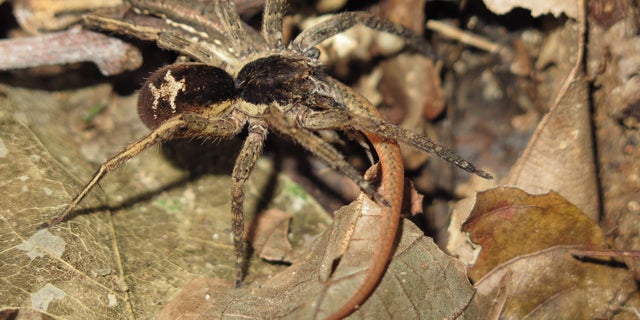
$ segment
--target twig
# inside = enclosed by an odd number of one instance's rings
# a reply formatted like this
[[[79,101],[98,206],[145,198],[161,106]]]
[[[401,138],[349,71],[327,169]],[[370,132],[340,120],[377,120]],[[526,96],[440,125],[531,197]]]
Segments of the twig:
[[[89,1],[85,0],[14,0],[13,5],[13,13],[15,18],[23,29],[33,35],[38,34],[43,31],[51,31],[63,29],[81,20],[81,13],[96,9],[111,7],[122,5],[122,0],[93,0]]]
[[[18,38],[6,40],[0,40],[0,70],[6,70],[89,61],[97,65],[101,73],[107,76],[138,68],[142,63],[142,56],[137,48],[118,39],[109,37],[102,34],[76,28],[65,31],[26,38]],[[52,26],[58,28],[67,23],[77,22],[82,17],[79,15],[71,16],[69,22],[55,21],[54,16],[60,13],[87,10],[94,8],[111,7],[121,4],[121,0],[102,0],[89,4],[83,1],[51,0],[39,0],[35,1],[16,1],[17,8],[14,13],[24,29],[35,34],[41,28],[47,29]],[[264,4],[264,0],[234,0],[241,14],[252,15]]]
[[[502,47],[498,44],[494,43],[480,36],[467,32],[463,31],[459,29],[441,22],[433,20],[429,20],[426,25],[427,28],[445,36],[458,41],[466,44],[489,52],[494,53],[498,52]]]
[[[65,31],[32,37],[0,40],[0,70],[20,69],[38,66],[64,64],[85,61],[90,61],[96,64],[102,74],[111,75],[138,68],[142,63],[142,56],[136,47],[118,39],[109,37],[102,34],[77,28]]]

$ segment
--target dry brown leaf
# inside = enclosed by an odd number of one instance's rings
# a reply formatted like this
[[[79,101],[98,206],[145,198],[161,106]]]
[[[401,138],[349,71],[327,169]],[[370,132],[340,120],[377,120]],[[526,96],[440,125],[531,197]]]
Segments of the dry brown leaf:
[[[336,212],[337,220],[331,229],[321,235],[306,254],[289,268],[257,286],[235,290],[217,284],[216,280],[198,280],[187,287],[180,296],[166,307],[162,315],[164,319],[174,318],[188,314],[193,316],[184,319],[218,319],[224,317],[235,317],[281,319],[320,319],[328,315],[345,301],[362,280],[375,242],[370,234],[377,234],[379,207],[368,199],[360,197],[358,201]],[[469,284],[462,264],[439,250],[435,244],[410,222],[405,221],[398,248],[385,276],[371,298],[349,318],[358,319],[404,319],[483,318],[483,312],[478,305],[468,305],[474,291]],[[329,246],[336,242],[343,243],[345,239],[337,234],[352,235],[346,252],[327,281],[319,274],[332,267],[325,257]],[[203,311],[194,315],[192,309]],[[357,218],[355,227],[353,217]]]
[[[292,217],[291,215],[277,209],[271,209],[258,214],[252,221],[247,224],[247,239],[252,245],[254,252],[260,257],[268,261],[283,262],[292,262],[295,255],[293,248],[288,239],[289,229],[289,223]]]
[[[472,280],[476,281],[497,266],[515,257],[539,251],[556,245],[576,245],[590,249],[601,249],[606,248],[603,232],[598,225],[586,216],[577,208],[554,192],[543,195],[531,195],[517,188],[499,187],[490,190],[478,193],[475,206],[466,222],[462,225],[462,230],[469,233],[470,241],[481,246],[481,250],[474,266],[469,269],[469,275]]]
[[[557,246],[551,248],[515,258],[493,270],[479,281],[476,285],[478,291],[474,300],[478,303],[490,304],[495,314],[499,314],[501,319],[636,319],[640,308],[640,299],[635,282],[624,267],[597,260],[581,260],[572,255],[572,246]]]
[[[640,305],[640,299],[635,282],[625,268],[612,260],[580,259],[572,254],[574,250],[582,248],[603,249],[607,247],[603,232],[599,226],[556,193],[544,195],[529,195],[516,188],[501,187],[477,194],[476,205],[464,227],[472,241],[482,246],[475,266],[469,270],[470,277],[476,281],[477,295],[474,299],[477,303],[491,305],[489,313],[495,318],[506,319],[569,319],[614,318],[620,315],[622,319],[631,318]]]
[[[589,85],[582,72],[571,73],[571,68],[576,66],[577,49],[579,36],[576,31],[576,24],[568,22],[563,29],[556,31],[556,36],[549,36],[550,40],[542,51],[553,57],[558,64],[558,72],[570,75],[557,77],[570,84],[565,91],[553,92],[552,96],[560,96],[538,125],[525,150],[502,183],[506,185],[516,186],[532,194],[542,194],[552,190],[557,192],[579,208],[596,222],[599,218],[599,200],[595,161],[593,149],[591,117],[589,105]],[[555,88],[562,87],[562,83],[558,83]]]
[[[424,205],[424,195],[420,193],[416,190],[414,185],[412,181],[405,177],[404,197],[404,201],[403,208],[402,212],[408,212],[407,217],[414,217],[424,212],[423,203]]]

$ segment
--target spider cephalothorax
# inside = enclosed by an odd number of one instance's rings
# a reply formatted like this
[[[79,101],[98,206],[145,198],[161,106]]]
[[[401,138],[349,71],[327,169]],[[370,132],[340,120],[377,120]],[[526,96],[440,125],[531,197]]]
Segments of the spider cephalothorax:
[[[398,139],[424,151],[433,153],[469,172],[488,178],[489,174],[476,168],[456,154],[421,135],[381,120],[367,100],[325,73],[318,59],[318,51],[313,47],[318,43],[357,24],[403,37],[409,46],[425,54],[431,52],[424,40],[401,26],[361,12],[345,12],[303,31],[286,48],[282,36],[282,21],[287,0],[266,0],[261,36],[241,21],[230,0],[218,0],[202,10],[189,7],[190,3],[179,1],[168,3],[144,0],[130,0],[133,8],[155,22],[142,26],[125,18],[115,19],[89,15],[84,21],[87,25],[156,41],[160,47],[177,51],[197,61],[163,67],[151,75],[140,91],[138,107],[142,121],[151,129],[149,133],[103,163],[97,172],[61,215],[48,221],[54,223],[67,217],[102,177],[145,149],[157,143],[178,138],[192,138],[215,139],[232,137],[246,129],[248,133],[232,171],[232,228],[236,253],[236,286],[241,285],[244,254],[243,245],[243,213],[244,185],[261,153],[268,132],[274,132],[292,139],[333,168],[352,179],[368,195],[385,206],[393,206],[399,220],[400,203],[395,199],[387,199],[377,194],[374,187],[329,143],[317,132],[331,130],[362,133],[381,144]],[[381,227],[380,241],[389,241],[385,251],[370,269],[376,270],[370,277],[380,277],[391,254],[395,230],[385,230]],[[349,300],[352,304],[332,316],[338,319],[352,312],[374,289],[377,279],[370,279],[370,283]],[[402,176],[402,165],[398,164],[399,173],[387,170],[387,174]],[[383,162],[383,171],[395,166]],[[401,190],[390,190],[391,194],[402,194]],[[401,162],[396,156],[390,161]],[[401,177],[398,188],[403,188]]]
[[[318,62],[304,56],[292,54],[288,56],[277,54],[255,59],[248,63],[239,71],[235,81],[239,98],[249,103],[269,105],[275,103],[282,105],[297,103],[302,103],[311,98],[313,94],[328,94],[326,86],[320,87],[326,81],[327,75],[317,63]]]

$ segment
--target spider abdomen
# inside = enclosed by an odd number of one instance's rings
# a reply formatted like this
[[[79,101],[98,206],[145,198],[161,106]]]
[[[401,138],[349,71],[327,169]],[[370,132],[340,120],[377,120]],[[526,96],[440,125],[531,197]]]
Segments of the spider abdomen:
[[[187,112],[201,113],[203,109],[235,97],[235,92],[233,80],[225,71],[219,68],[200,63],[184,63],[165,66],[154,72],[147,80],[140,91],[138,101],[138,113],[143,123],[150,129],[155,129],[162,123],[173,116]]]
[[[236,89],[238,93],[238,97],[247,102],[255,104],[265,104],[270,105],[273,101],[283,105],[305,100],[311,93],[316,92],[315,85],[326,75],[320,67],[311,65],[306,57],[289,56],[281,55],[272,55],[257,59],[246,64],[239,72],[235,81]]]

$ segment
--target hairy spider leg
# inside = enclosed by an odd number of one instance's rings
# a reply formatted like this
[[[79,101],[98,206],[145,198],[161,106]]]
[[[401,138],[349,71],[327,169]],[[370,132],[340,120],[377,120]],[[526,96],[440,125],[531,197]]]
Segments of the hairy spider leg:
[[[343,12],[335,15],[328,19],[321,22],[302,31],[289,45],[290,49],[297,50],[303,54],[312,49],[319,43],[329,38],[345,31],[358,24],[361,24],[371,29],[388,33],[401,37],[407,45],[425,56],[434,56],[434,53],[430,46],[418,35],[403,26],[370,14],[363,12]]]
[[[236,275],[235,284],[236,288],[241,287],[244,271],[245,264],[244,233],[244,210],[243,205],[245,197],[245,193],[244,186],[262,152],[268,132],[266,123],[262,120],[251,119],[249,122],[248,135],[235,162],[232,174],[232,189],[231,193],[232,211],[232,230],[234,238],[234,245],[236,257]]]
[[[380,163],[383,174],[383,184],[385,194],[390,196],[390,203],[380,197],[374,190],[368,191],[359,183],[361,187],[370,197],[373,193],[375,201],[385,204],[381,217],[379,235],[372,258],[364,279],[347,301],[329,315],[328,320],[341,319],[349,315],[360,305],[365,302],[375,289],[382,277],[393,253],[395,239],[400,221],[400,216],[404,175],[403,162],[397,142],[385,140],[374,132],[364,132],[364,134],[374,146],[375,150],[381,159]],[[318,55],[314,46],[325,39],[348,29],[357,23],[361,23],[372,28],[393,33],[407,38],[411,45],[420,49],[424,52],[429,52],[428,47],[422,39],[405,28],[367,14],[361,14],[343,13],[304,31],[290,44],[289,48],[297,51],[308,57],[317,59]],[[351,92],[351,88],[334,86],[333,93],[343,97],[338,101],[332,101],[345,106],[347,110],[340,108],[336,109],[329,106],[328,110],[342,110],[361,113],[365,112],[361,105],[366,104],[372,114],[380,116],[374,106],[361,96],[356,107],[351,105],[353,98],[342,91]],[[267,15],[264,19],[264,33],[268,25],[280,24],[276,28],[282,28],[282,21],[275,22],[267,21]],[[282,132],[299,141],[300,133],[304,131],[299,127],[297,134]],[[352,175],[347,174],[353,181],[364,180],[358,172]],[[321,144],[329,145],[311,132],[306,136],[321,140]],[[266,7],[279,6],[273,2],[267,1]],[[308,149],[321,158],[316,148]],[[345,129],[339,126],[331,129]],[[311,145],[302,142],[303,146]],[[332,167],[337,168],[335,162]],[[321,124],[323,119],[318,119]],[[283,131],[283,127],[278,130]]]
[[[159,142],[168,140],[178,130],[185,127],[186,121],[180,116],[175,116],[165,122],[160,126],[145,136],[128,145],[125,149],[111,157],[102,163],[89,182],[85,185],[80,193],[74,197],[72,201],[62,213],[45,222],[42,226],[44,227],[52,225],[67,219],[78,205],[98,182],[108,173],[118,168],[124,163],[149,147],[154,145]]]
[[[300,121],[303,126],[309,129],[316,130],[328,129],[339,130],[349,126],[355,130],[374,132],[384,137],[404,142],[413,147],[435,155],[450,163],[451,163],[468,172],[487,179],[493,178],[490,174],[478,168],[454,152],[447,148],[434,142],[426,137],[411,131],[385,121],[377,117],[370,115],[366,112],[356,110],[366,110],[364,104],[366,100],[358,94],[352,91],[346,91],[346,86],[339,82],[334,80],[334,85],[337,86],[344,98],[349,101],[346,105],[351,106],[355,106],[358,108],[350,111],[337,109],[331,109],[320,111],[309,111]]]
[[[200,33],[210,40],[217,39],[221,41],[225,40],[226,36],[221,31],[221,26],[218,20],[210,18],[216,15],[215,10],[215,6],[198,4],[191,1],[160,1],[138,0],[128,0],[131,6],[142,12],[162,17],[163,19],[171,21],[173,25],[189,26],[183,30],[189,29]],[[197,10],[193,10],[195,6],[198,6]]]
[[[304,148],[320,159],[331,168],[343,174],[355,182],[363,192],[385,206],[389,206],[389,202],[377,193],[374,187],[367,181],[363,177],[349,162],[345,160],[341,153],[330,144],[312,132],[288,120],[284,114],[277,107],[273,106],[263,116],[273,128],[281,134],[290,138],[299,144]]]
[[[42,224],[42,228],[48,226],[67,220],[78,205],[106,174],[117,169],[124,163],[150,147],[158,143],[168,141],[177,138],[202,135],[220,138],[230,137],[239,133],[243,126],[242,122],[237,121],[235,114],[230,114],[219,118],[211,119],[195,113],[183,113],[168,119],[143,137],[130,144],[121,151],[103,162],[91,179],[83,188],[79,194],[75,196],[68,206],[61,214],[54,217]]]
[[[228,19],[234,19],[234,15],[218,13],[221,9],[220,5],[227,7],[232,4],[226,3],[216,4],[198,9],[199,14],[221,16],[221,19],[207,19],[193,13],[193,4],[183,1],[150,1],[134,0],[130,2],[132,6],[142,12],[161,17],[165,20],[159,26],[153,23],[137,22],[130,22],[93,14],[83,15],[83,24],[87,27],[124,34],[144,40],[156,41],[157,45],[162,48],[179,52],[201,62],[220,67],[230,73],[239,68],[239,60],[257,48],[262,49],[266,47],[266,43],[260,34],[241,20],[234,24],[224,22]],[[247,34],[249,41],[243,41],[239,44],[226,35],[227,30],[232,35]],[[233,31],[234,26],[241,25],[240,31]]]
[[[244,57],[256,50],[256,48],[251,41],[247,41],[244,39],[250,39],[250,37],[242,26],[243,23],[235,7],[235,4],[230,0],[218,0],[215,4],[216,13],[220,19],[224,32],[231,41],[226,45],[230,45],[229,49],[235,51],[234,54],[238,57]]]
[[[234,244],[236,248],[237,265],[242,265],[244,257],[243,228],[243,216],[244,184],[262,149],[267,128],[271,128],[300,142],[306,147],[309,141],[324,147],[314,153],[337,170],[354,180],[368,194],[381,203],[385,201],[376,193],[338,151],[312,131],[329,129],[362,131],[372,143],[381,161],[384,193],[390,197],[391,203],[381,218],[380,238],[376,244],[376,251],[364,281],[351,298],[328,318],[335,319],[345,317],[367,299],[382,276],[393,250],[393,242],[399,221],[399,209],[401,196],[396,196],[402,188],[403,170],[401,157],[396,143],[391,138],[405,139],[411,144],[426,151],[438,154],[446,160],[456,163],[464,168],[467,162],[416,133],[408,133],[383,121],[373,106],[364,98],[356,94],[349,87],[329,78],[332,88],[326,91],[326,83],[318,83],[321,92],[335,98],[334,105],[327,105],[329,112],[325,113],[326,119],[314,118],[313,112],[308,112],[304,121],[292,121],[288,114],[282,115],[282,109],[268,111],[264,114],[255,114],[255,119],[242,114],[242,107],[232,113],[227,124],[210,122],[213,117],[189,116],[185,114],[186,130],[195,136],[210,137],[220,137],[237,134],[249,120],[249,136],[234,168],[232,194]],[[143,1],[149,4],[148,10],[153,13],[155,6],[158,15],[167,14],[185,28],[178,28],[171,24],[162,29],[102,18],[96,25],[100,28],[120,32],[134,36],[157,41],[158,46],[192,56],[200,61],[223,68],[230,74],[235,74],[243,67],[242,60],[263,49],[283,50],[282,23],[287,0],[267,0],[263,18],[263,38],[248,28],[240,18],[231,0],[220,0],[208,11],[218,16],[220,25],[207,23],[207,19],[183,17],[176,13],[183,9],[190,14],[194,12],[183,1],[163,2]],[[423,39],[404,27],[363,12],[348,12],[340,14],[302,32],[288,47],[308,58],[317,59],[319,51],[313,47],[324,40],[348,29],[357,24],[400,36],[405,40],[407,45],[426,55],[432,55],[431,49]],[[98,171],[90,183],[75,200],[75,207],[105,173]],[[243,275],[241,267],[236,268],[236,285],[240,284]],[[306,111],[311,111],[319,101],[312,100]],[[217,132],[217,125],[227,128],[224,132]],[[143,4],[142,0],[131,0],[132,4],[138,3]],[[218,35],[212,38],[205,34]],[[338,119],[346,120],[339,124]]]
[[[349,298],[327,317],[327,320],[338,320],[347,317],[366,301],[376,288],[383,277],[395,249],[395,240],[401,219],[401,207],[403,198],[404,176],[404,165],[399,146],[395,140],[386,138],[373,131],[361,130],[373,146],[379,158],[379,163],[382,174],[381,184],[385,196],[389,198],[390,203],[381,210],[378,235],[372,256],[362,281]],[[329,123],[326,123],[325,119],[313,116],[314,114],[327,115],[336,115],[334,124],[339,124],[341,116],[344,123],[332,129],[345,130],[349,119],[349,113],[364,113],[374,117],[381,117],[377,110],[368,100],[345,85],[329,77],[327,81],[332,86],[337,97],[347,109],[330,109],[320,112],[309,110],[299,122],[301,126],[313,125],[321,129],[332,123],[329,117]]]
[[[273,0],[271,1],[266,1],[263,15],[262,28],[262,34],[269,47],[273,49],[284,49],[283,38],[283,18],[286,11],[287,0]]]
[[[158,33],[156,42],[159,47],[177,51],[196,59],[196,60],[210,65],[223,66],[227,64],[224,60],[220,58],[220,55],[212,54],[212,52],[221,50],[219,49],[212,48],[210,46],[203,47],[201,43],[194,42],[187,39],[182,35],[171,31],[164,31],[159,33]]]

